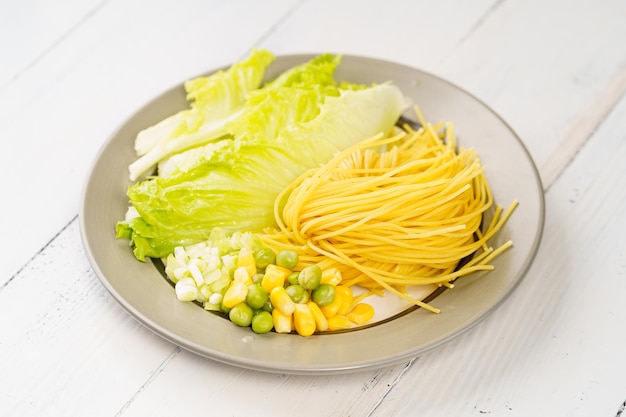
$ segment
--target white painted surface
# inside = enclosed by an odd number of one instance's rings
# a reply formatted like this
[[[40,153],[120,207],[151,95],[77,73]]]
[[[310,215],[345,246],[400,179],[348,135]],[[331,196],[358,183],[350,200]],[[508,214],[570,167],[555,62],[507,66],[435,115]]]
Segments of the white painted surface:
[[[413,416],[418,411],[427,416],[615,416],[626,397],[623,381],[626,360],[621,351],[624,341],[626,252],[623,208],[626,204],[625,170],[626,148],[626,53],[622,44],[626,36],[626,3],[617,0],[543,1],[267,1],[63,1],[52,4],[31,0],[0,5],[0,162],[4,177],[0,210],[1,250],[4,268],[0,280],[0,402],[1,416],[164,416],[197,414],[245,416]],[[472,92],[500,113],[522,137],[539,167],[546,188],[547,220],[541,250],[525,281],[502,308],[470,332],[439,350],[407,363],[375,371],[323,377],[271,375],[229,367],[192,355],[150,333],[126,314],[98,282],[83,253],[76,219],[82,184],[99,147],[120,122],[145,101],[177,82],[237,59],[257,45],[279,54],[329,51],[376,57],[413,65],[442,76]]]

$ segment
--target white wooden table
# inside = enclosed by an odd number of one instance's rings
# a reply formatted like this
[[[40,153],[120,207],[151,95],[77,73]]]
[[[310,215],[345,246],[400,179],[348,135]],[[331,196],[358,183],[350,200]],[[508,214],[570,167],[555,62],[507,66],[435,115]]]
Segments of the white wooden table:
[[[54,2],[6,0],[0,4],[0,166],[2,174],[0,213],[0,416],[178,416],[197,415],[242,416],[621,416],[626,394],[626,332],[626,256],[624,207],[626,203],[626,2],[619,0],[415,0],[267,1],[183,0],[59,0]],[[541,250],[523,282],[502,307],[475,328],[436,351],[393,367],[338,376],[298,376],[260,373],[225,365],[191,354],[153,334],[128,315],[99,283],[83,252],[77,217],[83,184],[94,157],[111,132],[138,107],[175,83],[244,57],[254,47],[265,47],[276,54],[333,52],[376,57],[414,66],[441,76],[470,91],[501,114],[525,142],[540,171],[546,196],[547,216]]]

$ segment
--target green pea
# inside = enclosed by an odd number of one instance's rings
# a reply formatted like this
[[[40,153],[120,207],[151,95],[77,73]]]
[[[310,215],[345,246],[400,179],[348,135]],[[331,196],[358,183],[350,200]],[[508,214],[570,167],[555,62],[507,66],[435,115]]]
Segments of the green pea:
[[[272,249],[268,248],[262,248],[254,253],[256,267],[260,269],[265,269],[269,265],[274,263],[276,258],[276,254]]]
[[[262,308],[263,311],[268,311],[266,312],[272,313],[273,309],[273,306],[269,298]]]
[[[333,302],[335,298],[336,291],[334,286],[330,284],[321,284],[312,291],[311,297],[314,302],[321,307],[327,306]]]
[[[252,321],[253,315],[253,311],[251,307],[246,304],[247,303],[242,302],[232,307],[229,313],[229,319],[234,323],[239,326],[244,327],[250,326]]]
[[[303,288],[307,289],[312,290],[319,286],[321,281],[322,273],[321,268],[317,265],[312,265],[304,268],[300,273],[298,277],[298,282]]]
[[[223,313],[228,314],[231,310],[231,308],[227,307],[222,303],[220,303],[220,309]]]
[[[246,298],[246,303],[253,309],[261,309],[269,299],[269,296],[267,292],[261,285],[257,284],[252,284],[248,286],[248,290]]]
[[[309,299],[309,295],[307,291],[301,286],[296,284],[297,285],[292,285],[288,286],[285,290],[290,297],[294,303],[302,303],[300,304],[306,303]]]
[[[298,280],[299,275],[300,273],[296,271],[297,272],[292,272],[288,277],[287,281],[289,285],[295,285],[299,283]]]
[[[251,322],[251,326],[253,331],[258,334],[262,334],[267,333],[272,330],[273,326],[273,319],[271,313],[265,311],[261,311],[254,315]]]
[[[279,252],[276,256],[276,265],[289,269],[293,269],[298,263],[298,255],[295,251],[284,250]]]

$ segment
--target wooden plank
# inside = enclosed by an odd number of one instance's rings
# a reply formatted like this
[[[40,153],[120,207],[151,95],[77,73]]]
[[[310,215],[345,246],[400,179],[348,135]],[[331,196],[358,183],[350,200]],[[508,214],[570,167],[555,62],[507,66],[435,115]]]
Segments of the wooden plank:
[[[127,399],[130,392],[135,392],[176,348],[150,332],[129,316],[107,292],[95,276],[88,263],[79,237],[78,222],[76,218],[31,262],[7,284],[0,288],[0,375],[0,414],[4,416],[62,416],[79,415],[89,409],[89,415],[113,415]]]
[[[619,40],[626,38],[626,26],[624,22],[625,4],[617,0],[594,1],[584,0],[573,2],[562,0],[538,1],[509,0],[503,2],[455,48],[441,64],[440,73],[465,87],[499,112],[521,137],[540,169],[543,182],[549,186],[574,156],[578,150],[626,89],[626,58]]]
[[[130,415],[168,416],[175,415],[186,415],[197,410],[199,398],[205,411],[213,415],[248,415],[273,417],[278,415],[310,417],[358,416],[366,415],[387,392],[404,369],[406,364],[397,365],[378,370],[342,375],[318,376],[298,376],[255,372],[215,363],[183,351],[162,372],[160,377],[147,386],[142,394],[133,400],[125,410]],[[175,401],[171,396],[174,387],[185,387],[175,390]],[[168,396],[170,400],[164,401]]]
[[[408,1],[402,0],[377,1],[367,0],[345,0],[337,3],[326,0],[321,2],[306,2],[294,11],[287,20],[275,28],[260,45],[278,53],[282,54],[297,53],[317,53],[328,52],[369,56],[415,66],[428,71],[440,71],[440,64],[473,29],[476,24],[497,4],[498,0],[482,0],[471,2],[456,0],[447,1],[425,0]]]
[[[80,1],[74,0],[60,0],[52,3],[29,0],[25,0],[18,2],[0,2],[0,49],[2,53],[0,57],[0,92],[8,84],[14,81],[26,70],[53,50],[60,43],[73,32],[88,22],[90,16],[97,11],[103,2],[99,0]]]

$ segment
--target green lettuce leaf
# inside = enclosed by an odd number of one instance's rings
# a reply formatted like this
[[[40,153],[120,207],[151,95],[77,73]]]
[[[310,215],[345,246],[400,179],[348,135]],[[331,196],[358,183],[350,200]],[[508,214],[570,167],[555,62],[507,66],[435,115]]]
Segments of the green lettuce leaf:
[[[329,54],[323,54],[307,62],[289,69],[259,90],[266,69],[275,58],[270,52],[263,50],[256,50],[245,60],[235,64],[226,71],[220,71],[207,77],[196,78],[185,83],[188,98],[191,102],[191,108],[182,111],[139,133],[135,142],[135,149],[140,157],[129,166],[130,179],[134,181],[158,165],[169,166],[165,163],[170,157],[184,151],[210,142],[237,135],[242,128],[247,129],[246,123],[259,112],[258,107],[265,101],[273,99],[267,95],[274,90],[300,88],[317,92],[315,99],[339,94],[339,89],[333,77],[336,68],[340,62],[340,57]],[[315,111],[316,107],[309,107],[309,111]],[[159,172],[159,176],[168,175],[163,173]]]
[[[254,110],[239,120],[231,122],[231,128],[238,133],[227,138],[175,156],[179,161],[170,168],[168,175],[155,177],[131,186],[128,191],[129,198],[138,215],[117,223],[117,236],[131,239],[136,257],[140,260],[150,257],[159,258],[171,253],[176,246],[186,245],[208,239],[213,229],[218,228],[228,233],[245,230],[256,232],[274,224],[274,202],[279,192],[303,172],[326,162],[337,152],[375,134],[389,132],[408,104],[399,89],[390,83],[368,87],[356,86],[340,87],[301,84],[293,88],[275,88],[254,93]]]
[[[225,125],[239,114],[250,92],[259,88],[262,84],[266,69],[276,58],[267,50],[254,50],[246,59],[234,64],[225,71],[219,71],[209,76],[196,78],[185,83],[187,98],[191,103],[190,108],[179,112],[140,132],[135,141],[135,149],[139,157],[129,168],[130,179],[134,181],[154,167],[158,162],[172,154],[218,139],[228,134]]]

